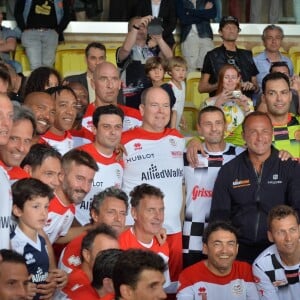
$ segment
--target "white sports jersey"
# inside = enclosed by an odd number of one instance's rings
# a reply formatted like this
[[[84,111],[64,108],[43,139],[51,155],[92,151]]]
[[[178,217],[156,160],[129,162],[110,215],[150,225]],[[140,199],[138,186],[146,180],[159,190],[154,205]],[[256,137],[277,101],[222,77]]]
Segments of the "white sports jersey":
[[[82,225],[88,224],[90,221],[90,205],[92,201],[94,195],[98,193],[108,187],[114,186],[120,188],[122,183],[123,173],[123,162],[117,161],[116,158],[116,154],[114,154],[110,157],[106,157],[100,154],[95,147],[94,143],[90,143],[81,147],[80,149],[85,151],[91,155],[96,161],[99,169],[95,174],[90,192],[86,196],[82,202],[76,206],[76,211],[75,216],[78,222]]]
[[[207,267],[204,260],[183,270],[179,276],[179,286],[177,294],[177,300],[253,300],[258,300],[259,296],[256,289],[250,265],[246,262],[234,261],[233,263],[231,272],[227,275],[223,276],[214,275]]]
[[[62,203],[56,195],[49,203],[48,216],[47,222],[44,228],[44,230],[47,234],[51,243],[54,243],[56,239],[57,239],[61,236],[65,236],[67,233],[74,219],[75,211],[75,205],[71,204],[67,206]]]
[[[0,160],[0,193],[1,197],[0,204],[0,249],[9,249],[10,247],[10,223],[12,208],[12,200],[11,189],[8,175],[6,171],[3,166],[3,164]]]
[[[182,190],[183,168],[183,152],[185,144],[184,138],[174,129],[167,128],[163,132],[159,133],[148,132],[141,128],[136,128],[123,133],[122,138],[122,143],[125,147],[128,155],[124,157],[124,164],[123,189],[127,194],[137,185],[143,183],[147,183],[155,186],[161,189],[164,194],[165,216],[165,221],[163,226],[169,234],[181,232],[180,212],[182,205]],[[127,224],[134,223],[131,217],[127,220]]]
[[[237,147],[227,143],[223,152],[209,152],[205,147],[205,151],[208,155],[206,158],[199,153],[198,158],[200,165],[196,168],[190,167],[186,157],[186,152],[184,155],[184,176],[186,188],[186,205],[183,229],[183,253],[189,253],[202,252],[202,236],[204,229],[207,225],[208,219],[210,212],[213,187],[218,173],[221,166],[234,158],[245,149]]]
[[[122,109],[124,113],[123,127],[123,131],[126,131],[133,128],[141,126],[142,122],[142,118],[140,114],[139,110],[126,106],[118,104],[118,107]],[[96,108],[94,103],[92,103],[88,105],[86,112],[82,120],[82,126],[91,131],[92,131],[93,126],[92,117],[94,112]]]
[[[185,94],[186,86],[184,81],[181,82],[181,89],[177,89],[179,88],[171,81],[167,82],[171,85],[176,99],[176,101],[172,109],[172,110],[176,110],[177,114],[176,124],[176,128],[179,129],[179,126],[183,112],[184,108],[185,100]]]
[[[72,149],[73,149],[74,145],[74,140],[73,142],[72,136],[69,131],[66,131],[64,135],[62,136],[57,135],[49,131],[48,131],[40,138],[46,143],[55,148],[62,155],[63,155]]]
[[[300,283],[299,279],[300,275],[300,260],[297,265],[291,266],[285,266],[282,261],[278,252],[276,245],[274,244],[269,247],[260,254],[256,259],[253,264],[253,273],[255,277],[256,286],[260,294],[260,299],[267,300],[296,300],[300,299]]]

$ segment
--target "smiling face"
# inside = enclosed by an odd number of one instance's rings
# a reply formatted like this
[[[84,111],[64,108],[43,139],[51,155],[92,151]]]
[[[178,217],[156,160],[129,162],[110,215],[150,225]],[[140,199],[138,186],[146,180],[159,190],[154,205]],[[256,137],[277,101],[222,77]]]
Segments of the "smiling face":
[[[10,167],[19,166],[22,161],[26,155],[29,151],[32,143],[33,133],[33,127],[31,121],[26,119],[22,119],[24,120],[14,121],[8,143],[4,146],[0,146],[1,157],[3,161],[6,165]]]
[[[62,189],[68,200],[72,203],[77,204],[81,203],[84,198],[90,190],[93,180],[95,173],[95,171],[87,166],[83,165],[78,165],[73,160],[62,172],[61,181],[62,179]]]
[[[12,103],[9,98],[5,95],[4,94],[0,94],[0,145],[4,145],[8,142],[12,127],[13,123],[13,107]]]
[[[55,104],[56,112],[54,123],[52,127],[51,126],[51,131],[52,131],[58,134],[64,134],[64,132],[71,129],[75,120],[77,111],[76,110],[76,98],[72,93],[72,92],[67,90],[63,90],[59,93],[61,94],[56,94]]]
[[[268,232],[268,237],[270,241],[275,243],[279,253],[281,257],[294,257],[298,255],[300,248],[300,241],[299,243],[300,235],[299,225],[294,215],[289,215],[285,217],[280,219],[273,219],[271,223],[271,228]]]
[[[27,95],[24,104],[32,110],[35,116],[37,125],[36,131],[40,135],[44,134],[49,128],[53,125],[56,111],[55,106],[55,102],[49,94],[42,92],[34,92]]]
[[[262,101],[266,104],[268,113],[272,116],[277,117],[283,116],[287,114],[289,110],[292,99],[292,95],[287,82],[283,79],[277,79],[275,80],[268,80],[266,83],[265,92],[262,96]]]
[[[220,276],[224,276],[230,273],[232,266],[233,262],[237,256],[238,250],[238,246],[236,236],[232,232],[220,229],[219,230],[212,232],[209,237],[207,243],[203,243],[203,253],[208,255],[207,263],[207,267],[215,274]]]
[[[32,178],[35,178],[40,180],[44,183],[51,187],[54,191],[60,184],[59,178],[61,174],[61,162],[58,158],[49,156],[43,160],[42,164],[34,168],[31,167],[27,165],[26,168],[27,171]]]
[[[95,134],[96,138],[95,145],[98,150],[103,153],[107,155],[112,155],[113,152],[118,144],[120,143],[123,125],[122,119],[119,115],[113,114],[104,114],[100,116],[98,123],[97,130],[95,130]]]
[[[134,220],[134,228],[137,239],[143,242],[150,242],[156,234],[160,233],[164,219],[164,203],[162,198],[152,195],[144,195],[137,206],[132,208],[131,213]]]
[[[159,88],[152,88],[148,92],[146,96],[145,103],[140,105],[140,110],[143,120],[142,128],[148,131],[153,132],[163,132],[170,120],[171,109],[170,106],[170,100],[168,94],[163,89]]]
[[[223,90],[230,91],[232,91],[236,89],[240,81],[240,77],[236,69],[232,68],[230,68],[225,71],[223,79]]]
[[[125,222],[127,213],[126,206],[123,200],[113,197],[106,197],[100,206],[98,214],[94,209],[91,212],[92,217],[95,223],[100,223],[98,224],[104,223],[112,227],[113,227],[118,235],[124,230],[125,226]]]
[[[205,141],[205,144],[212,145],[219,144],[223,143],[225,128],[226,130],[226,124],[224,119],[224,115],[220,112],[217,111],[213,112],[206,112],[201,115],[200,124],[197,125],[199,134],[204,137]]]

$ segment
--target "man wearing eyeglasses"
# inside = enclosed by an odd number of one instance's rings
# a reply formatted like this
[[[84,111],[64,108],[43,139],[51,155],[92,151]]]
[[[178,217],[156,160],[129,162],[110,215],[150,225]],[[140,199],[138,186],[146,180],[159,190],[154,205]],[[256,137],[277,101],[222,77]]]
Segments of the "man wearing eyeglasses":
[[[258,87],[256,79],[258,72],[253,60],[251,51],[243,49],[238,49],[236,43],[240,30],[238,18],[231,16],[224,16],[221,20],[219,27],[219,34],[223,41],[222,45],[208,52],[205,57],[202,72],[201,78],[199,82],[198,89],[200,93],[208,93],[212,96],[214,96],[217,88],[217,83],[219,71],[222,66],[227,63],[235,65],[240,70],[242,81],[242,91],[247,94],[248,97],[251,97],[254,91],[258,91]]]

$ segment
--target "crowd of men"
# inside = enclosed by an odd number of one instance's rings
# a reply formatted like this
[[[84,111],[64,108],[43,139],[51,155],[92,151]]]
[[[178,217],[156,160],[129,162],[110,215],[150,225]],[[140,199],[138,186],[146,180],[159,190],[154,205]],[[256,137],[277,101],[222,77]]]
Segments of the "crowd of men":
[[[292,66],[287,58],[283,59],[279,51],[283,33],[281,28],[275,25],[267,26],[262,36],[266,50],[254,60],[250,52],[236,47],[236,41],[240,30],[238,20],[231,16],[221,18],[219,32],[224,44],[208,52],[204,58],[199,90],[215,94],[220,67],[225,64],[232,64],[239,69],[242,81],[239,89],[253,99],[259,99],[258,110],[245,115],[243,122],[228,135],[226,120],[222,107],[214,105],[200,109],[197,120],[197,135],[187,143],[185,137],[170,125],[172,106],[168,91],[156,85],[145,89],[143,66],[148,56],[161,55],[166,59],[172,56],[172,51],[159,32],[148,39],[147,28],[152,20],[151,16],[133,18],[129,23],[129,31],[123,44],[117,52],[117,65],[122,68],[121,73],[114,64],[105,61],[105,47],[101,44],[93,42],[86,49],[87,72],[67,78],[51,88],[49,75],[47,88],[26,94],[22,103],[12,102],[4,89],[0,94],[0,192],[2,205],[0,211],[0,296],[1,300],[26,299],[119,299],[127,300],[153,299],[281,299],[294,300],[299,297],[300,233],[299,221],[300,205],[300,129],[298,76],[294,76]],[[289,72],[269,71],[274,62],[283,62]],[[130,92],[127,84],[133,77],[135,81]],[[212,9],[210,3],[204,10]]]

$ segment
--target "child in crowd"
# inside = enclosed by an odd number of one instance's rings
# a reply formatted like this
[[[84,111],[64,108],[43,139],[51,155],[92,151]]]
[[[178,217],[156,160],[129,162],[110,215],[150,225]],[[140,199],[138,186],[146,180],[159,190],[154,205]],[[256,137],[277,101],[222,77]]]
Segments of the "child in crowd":
[[[147,87],[147,88],[152,86],[156,87],[160,87],[164,89],[169,95],[170,99],[170,106],[172,110],[170,125],[171,129],[175,127],[171,125],[174,124],[173,117],[174,111],[173,111],[176,100],[173,90],[170,84],[166,83],[164,83],[164,77],[166,72],[167,66],[166,61],[165,61],[160,57],[159,58],[158,56],[147,59],[145,66],[145,71],[146,75],[149,79],[151,81]]]
[[[42,293],[45,297],[45,293],[49,296],[54,294],[55,290],[60,284],[64,276],[64,271],[57,269],[53,269],[49,272],[50,267],[47,247],[45,239],[37,231],[42,230],[47,220],[49,202],[53,197],[53,192],[51,188],[37,179],[30,178],[24,178],[12,184],[13,207],[13,213],[18,219],[18,225],[11,234],[11,248],[25,257],[28,272],[32,275],[31,279],[32,283],[30,292],[34,295],[34,300],[39,299]]]
[[[185,82],[187,71],[187,63],[184,58],[179,56],[175,56],[168,60],[168,73],[171,77],[169,83],[172,87],[176,100],[175,104],[173,108],[171,127],[174,127],[178,129],[184,128],[186,127],[185,122],[183,115],[184,106],[185,102],[185,95],[186,87]]]

